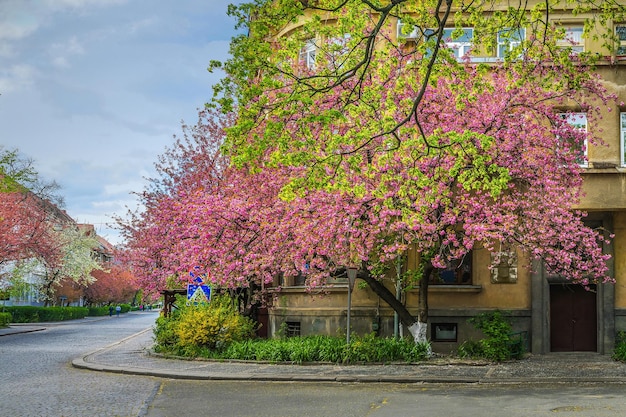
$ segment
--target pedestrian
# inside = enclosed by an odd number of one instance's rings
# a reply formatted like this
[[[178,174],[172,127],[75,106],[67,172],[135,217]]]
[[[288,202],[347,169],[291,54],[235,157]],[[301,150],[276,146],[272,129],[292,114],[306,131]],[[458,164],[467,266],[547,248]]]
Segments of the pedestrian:
[[[121,310],[121,306],[118,305],[116,308],[116,313],[117,317],[119,317]]]
[[[109,316],[111,317],[113,313],[113,307],[111,304],[109,307]]]

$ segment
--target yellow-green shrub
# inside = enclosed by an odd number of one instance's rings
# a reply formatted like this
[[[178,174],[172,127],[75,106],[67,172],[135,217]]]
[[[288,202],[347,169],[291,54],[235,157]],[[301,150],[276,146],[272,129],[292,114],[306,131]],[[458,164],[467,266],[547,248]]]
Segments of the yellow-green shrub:
[[[174,326],[174,332],[177,338],[178,347],[184,349],[196,347],[205,347],[210,349],[223,348],[233,341],[240,341],[252,336],[254,329],[254,322],[250,319],[241,315],[234,305],[232,300],[226,296],[214,296],[209,304],[203,304],[195,306],[186,306],[182,308]]]

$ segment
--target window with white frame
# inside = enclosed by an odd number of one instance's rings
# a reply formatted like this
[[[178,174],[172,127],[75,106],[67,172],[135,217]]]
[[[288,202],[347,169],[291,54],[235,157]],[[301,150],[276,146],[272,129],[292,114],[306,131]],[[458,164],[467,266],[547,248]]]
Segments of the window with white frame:
[[[525,28],[505,28],[507,29],[500,30],[497,35],[497,57],[502,59],[506,58],[511,51],[520,46],[522,42],[525,38]]]
[[[299,63],[309,69],[314,69],[315,65],[316,53],[317,47],[314,39],[308,39],[305,44],[300,51],[299,56]]]
[[[576,160],[579,165],[587,165],[587,141],[586,137],[582,140],[577,136],[564,139],[567,140],[573,152],[576,152],[577,156]],[[587,132],[588,127],[587,124],[587,115],[583,112],[573,112],[569,113],[561,113],[560,117],[576,130],[583,132]]]
[[[407,24],[403,23],[400,19],[398,19],[397,26],[397,38],[403,38],[409,40],[414,40],[418,38],[419,34],[419,30],[417,26]]]
[[[621,158],[621,165],[626,167],[626,112],[620,112],[620,138]]]
[[[447,28],[443,30],[443,40],[446,47],[452,50],[456,58],[460,60],[468,54],[472,48],[473,28],[464,28],[460,29],[452,28]]]
[[[571,53],[576,54],[584,52],[583,26],[572,25],[574,26],[564,26],[565,30],[565,34],[564,38],[557,41],[557,46],[561,48],[567,48],[571,50]]]

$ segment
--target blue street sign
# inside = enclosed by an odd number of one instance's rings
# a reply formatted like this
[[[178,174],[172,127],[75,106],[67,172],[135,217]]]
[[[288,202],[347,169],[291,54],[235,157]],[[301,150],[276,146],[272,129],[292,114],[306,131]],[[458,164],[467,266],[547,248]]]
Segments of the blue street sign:
[[[211,294],[211,290],[210,286],[206,285],[200,285],[188,284],[187,289],[187,296],[188,304],[193,303],[193,304],[208,303],[210,302]]]

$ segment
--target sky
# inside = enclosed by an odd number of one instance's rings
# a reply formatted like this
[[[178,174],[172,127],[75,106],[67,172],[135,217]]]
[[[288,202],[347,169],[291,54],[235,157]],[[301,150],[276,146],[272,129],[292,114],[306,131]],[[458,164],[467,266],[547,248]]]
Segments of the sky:
[[[35,169],[43,179],[60,183],[67,213],[77,222],[94,224],[98,234],[114,244],[122,243],[119,233],[112,227],[113,215],[123,215],[139,206],[133,192],[141,192],[146,185],[145,178],[154,176],[154,164],[167,147],[173,143],[173,136],[182,134],[181,123],[196,124],[198,111],[212,96],[212,86],[223,74],[210,74],[206,68],[211,60],[227,59],[230,40],[235,34],[235,20],[225,14],[230,0],[0,0],[0,145],[6,150],[18,150],[22,156],[33,159]]]

